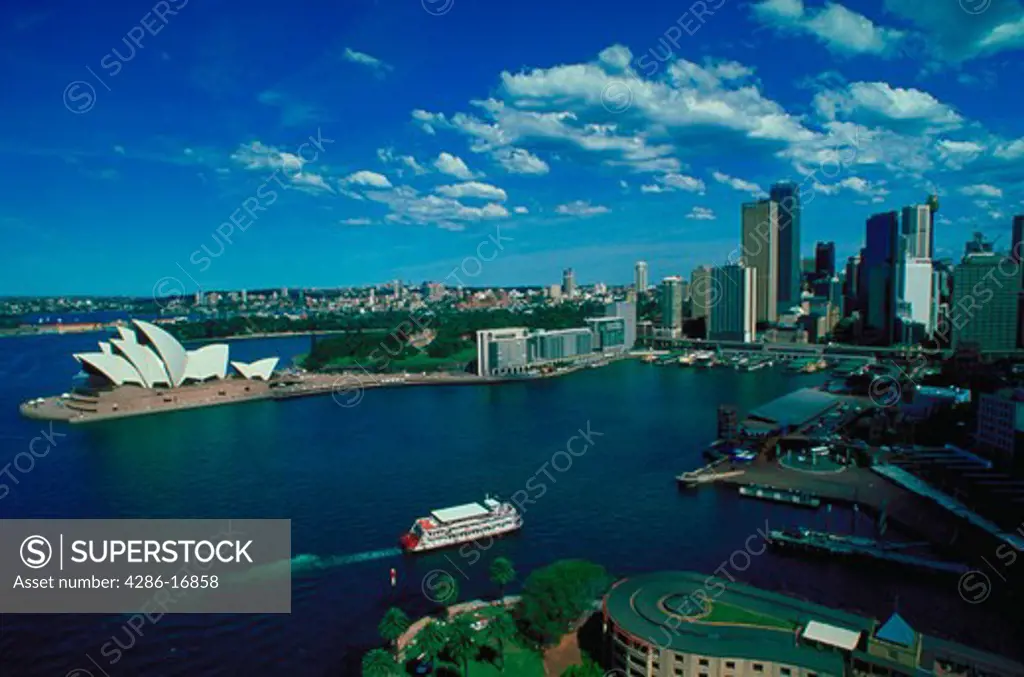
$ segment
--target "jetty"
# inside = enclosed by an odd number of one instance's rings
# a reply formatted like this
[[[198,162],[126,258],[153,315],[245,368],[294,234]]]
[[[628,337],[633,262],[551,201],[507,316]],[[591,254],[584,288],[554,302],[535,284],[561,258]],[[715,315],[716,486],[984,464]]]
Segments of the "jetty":
[[[891,563],[946,574],[963,575],[971,569],[965,565],[906,553],[902,549],[924,545],[920,543],[899,543],[885,542],[863,537],[836,534],[802,528],[793,530],[770,530],[768,544],[775,548],[801,551],[832,556],[862,558]]]
[[[746,485],[739,488],[738,493],[742,496],[754,498],[796,506],[817,509],[821,504],[821,499],[815,495],[800,491],[789,489],[783,489],[775,487],[762,485]]]
[[[730,478],[735,478],[744,474],[744,470],[730,470],[720,471],[719,467],[728,461],[723,458],[712,462],[707,465],[692,471],[685,472],[676,476],[676,480],[681,488],[690,488]]]

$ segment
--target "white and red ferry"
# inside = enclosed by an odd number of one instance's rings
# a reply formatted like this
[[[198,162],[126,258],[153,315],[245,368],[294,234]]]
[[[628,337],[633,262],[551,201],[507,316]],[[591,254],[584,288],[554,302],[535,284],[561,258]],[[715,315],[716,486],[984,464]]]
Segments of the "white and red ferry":
[[[432,511],[429,516],[418,518],[409,531],[400,538],[400,543],[405,552],[418,552],[447,547],[484,538],[495,537],[515,531],[522,527],[522,518],[511,503],[503,502],[487,496],[484,501],[466,504]]]

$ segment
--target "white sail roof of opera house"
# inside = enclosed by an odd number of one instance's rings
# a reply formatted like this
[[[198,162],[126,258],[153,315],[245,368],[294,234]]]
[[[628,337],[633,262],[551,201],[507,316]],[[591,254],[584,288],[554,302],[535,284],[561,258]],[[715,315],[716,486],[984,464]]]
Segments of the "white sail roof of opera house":
[[[134,384],[149,388],[157,386],[174,387],[190,381],[198,382],[226,378],[229,361],[229,348],[227,344],[212,344],[188,351],[167,331],[148,322],[132,320],[135,330],[121,326],[117,327],[118,337],[99,342],[100,352],[78,353],[73,355],[87,373],[101,376],[114,385]],[[242,377],[269,380],[279,358],[273,357],[251,363],[231,362]]]
[[[278,358],[274,357],[270,358],[266,358],[250,363],[246,363],[235,361],[230,364],[244,377],[250,379],[257,379],[268,380],[272,373],[278,362]]]

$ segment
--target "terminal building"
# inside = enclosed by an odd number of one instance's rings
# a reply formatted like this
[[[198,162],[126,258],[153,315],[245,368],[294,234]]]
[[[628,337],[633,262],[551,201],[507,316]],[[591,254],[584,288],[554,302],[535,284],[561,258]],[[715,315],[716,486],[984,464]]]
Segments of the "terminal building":
[[[928,675],[980,675],[1007,677],[1024,675],[1024,666],[1009,659],[918,633],[896,612],[885,623],[697,573],[667,572],[637,576],[618,581],[606,596],[601,609],[605,660],[614,673],[629,677],[920,677]]]
[[[627,302],[619,302],[607,305],[605,316],[585,319],[586,327],[552,330],[543,330],[515,327],[477,331],[477,374],[481,376],[505,376],[526,375],[543,367],[560,363],[594,359],[631,350],[635,342],[636,334],[635,304]]]

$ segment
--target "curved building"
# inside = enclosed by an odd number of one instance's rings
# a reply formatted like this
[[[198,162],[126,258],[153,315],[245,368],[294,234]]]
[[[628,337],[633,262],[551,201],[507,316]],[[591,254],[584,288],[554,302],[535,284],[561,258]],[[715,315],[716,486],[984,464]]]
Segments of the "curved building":
[[[680,571],[636,576],[619,581],[606,596],[602,607],[606,662],[616,673],[629,677],[913,677],[925,675],[1023,675],[1024,666],[1001,657],[917,633],[896,613],[885,623],[705,575]]]
[[[190,383],[198,383],[228,377],[229,347],[225,344],[213,344],[189,351],[167,331],[151,323],[133,319],[134,331],[126,327],[117,327],[118,337],[99,342],[99,352],[79,353],[73,355],[96,386],[115,386],[132,385],[147,388],[173,388]],[[232,362],[241,378],[269,380],[279,358],[268,358],[249,364]]]

